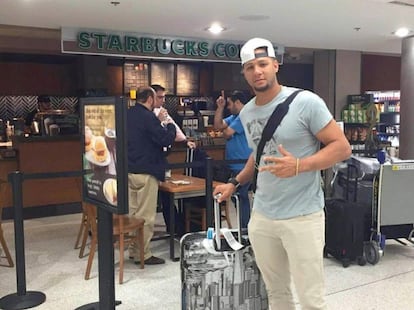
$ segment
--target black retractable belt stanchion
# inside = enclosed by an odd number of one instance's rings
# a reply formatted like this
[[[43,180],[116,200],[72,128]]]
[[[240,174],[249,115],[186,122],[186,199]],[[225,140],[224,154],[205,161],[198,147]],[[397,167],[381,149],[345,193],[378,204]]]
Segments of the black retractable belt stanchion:
[[[28,309],[40,305],[45,301],[46,297],[44,293],[36,291],[26,291],[25,259],[24,238],[23,211],[22,187],[23,177],[22,172],[16,171],[9,174],[9,181],[12,183],[13,193],[14,223],[15,241],[16,271],[17,287],[17,293],[12,294],[5,296],[0,299],[0,308],[7,310]]]
[[[98,254],[99,282],[99,288],[100,302],[99,309],[106,309],[110,310],[115,308],[115,296],[114,273],[114,257],[113,234],[113,217],[111,213],[101,208],[98,208],[98,236],[101,236]],[[123,255],[122,248],[120,253]]]
[[[206,160],[206,217],[207,227],[213,227],[213,199],[212,195],[213,189],[213,159],[209,157]]]
[[[111,310],[115,309],[115,306],[122,303],[119,301],[115,301],[114,259],[113,234],[113,226],[112,213],[98,207],[97,209],[98,213],[98,243],[99,247],[98,256],[99,282],[99,302],[91,303],[77,308],[74,310]]]

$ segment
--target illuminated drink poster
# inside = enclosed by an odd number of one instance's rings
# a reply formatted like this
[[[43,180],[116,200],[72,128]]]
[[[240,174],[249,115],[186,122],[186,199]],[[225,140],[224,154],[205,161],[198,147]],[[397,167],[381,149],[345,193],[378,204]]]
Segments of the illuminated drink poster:
[[[97,205],[117,214],[124,214],[128,213],[128,198],[127,163],[126,149],[125,124],[126,104],[122,97],[95,97],[93,98],[81,98],[81,126],[83,149],[83,196],[84,200],[93,204]]]

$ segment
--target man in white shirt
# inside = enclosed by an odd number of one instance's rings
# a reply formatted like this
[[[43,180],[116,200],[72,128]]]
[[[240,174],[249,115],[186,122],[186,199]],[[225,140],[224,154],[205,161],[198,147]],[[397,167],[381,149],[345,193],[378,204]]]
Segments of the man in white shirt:
[[[168,112],[164,107],[163,109],[163,105],[165,101],[165,88],[158,84],[154,84],[150,86],[155,90],[156,94],[156,98],[154,108],[154,112],[157,117],[163,122],[163,121],[172,120],[173,123],[176,127],[176,135],[175,142],[186,142],[188,147],[191,148],[195,148],[196,144],[192,141],[188,141],[187,138],[181,129],[175,122],[168,113]],[[165,116],[160,118],[159,114],[163,114]]]
[[[165,88],[158,84],[154,84],[150,86],[154,89],[156,94],[155,98],[155,102],[153,111],[163,124],[164,123],[172,122],[176,128],[176,133],[175,142],[185,142],[189,148],[195,148],[196,144],[192,141],[188,141],[187,138],[181,129],[172,118],[168,113],[168,112],[163,106],[165,99]],[[167,231],[171,233],[169,228],[170,210],[170,205],[169,194],[160,191],[160,198],[162,206],[164,220],[166,224]],[[181,212],[177,212],[177,209],[175,207],[174,216],[176,225],[175,226],[179,234],[182,234],[184,231],[184,214]]]

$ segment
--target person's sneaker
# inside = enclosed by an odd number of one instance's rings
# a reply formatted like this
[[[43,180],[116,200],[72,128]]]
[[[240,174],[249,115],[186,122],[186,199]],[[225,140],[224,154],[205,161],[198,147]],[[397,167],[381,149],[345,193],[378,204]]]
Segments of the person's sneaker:
[[[151,257],[145,260],[144,263],[146,265],[152,265],[165,264],[165,260],[161,258],[153,256],[151,256]],[[138,261],[133,262],[138,265],[141,263]]]

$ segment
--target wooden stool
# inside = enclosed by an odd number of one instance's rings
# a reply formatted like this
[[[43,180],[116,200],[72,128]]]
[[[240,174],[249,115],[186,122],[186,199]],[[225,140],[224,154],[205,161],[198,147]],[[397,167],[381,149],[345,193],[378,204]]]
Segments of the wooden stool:
[[[185,226],[186,232],[190,232],[191,223],[200,224],[202,232],[207,230],[206,215],[206,209],[203,205],[202,207],[198,206],[185,206]],[[220,204],[221,212],[225,211],[221,215],[221,220],[226,220],[228,228],[232,229],[232,225],[230,220],[230,216],[229,205],[230,201],[229,200]]]
[[[4,257],[6,258],[8,264],[0,264],[0,266],[10,267],[14,267],[14,264],[8,248],[4,237],[2,228],[1,224],[2,218],[2,207],[0,207],[0,243],[5,255]]]
[[[84,209],[83,210],[79,229],[75,243],[74,249],[76,249],[80,248],[79,257],[80,258],[84,257],[84,252],[86,245],[89,232],[87,215]],[[79,242],[82,241],[81,243]]]
[[[123,284],[124,251],[131,242],[135,242],[138,244],[140,252],[140,268],[144,269],[144,241],[143,236],[144,224],[145,220],[126,215],[114,215],[113,220],[113,232],[115,244],[119,245],[120,260],[119,265],[119,283]],[[84,202],[82,205],[87,216],[88,222],[88,227],[91,233],[91,243],[85,275],[85,280],[89,280],[93,260],[98,241],[97,222],[96,223],[97,213],[96,206]]]

